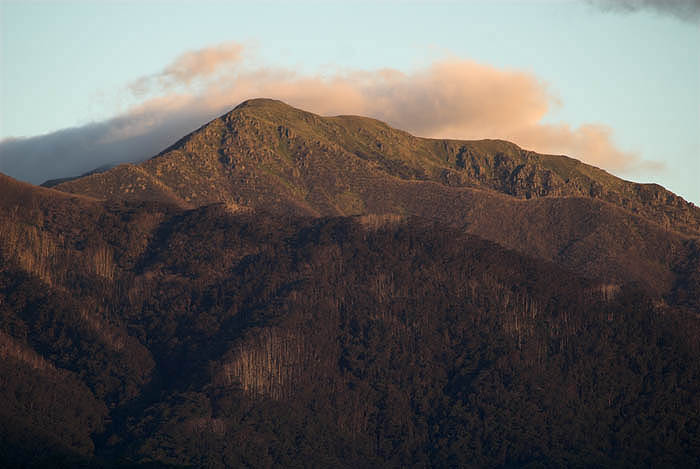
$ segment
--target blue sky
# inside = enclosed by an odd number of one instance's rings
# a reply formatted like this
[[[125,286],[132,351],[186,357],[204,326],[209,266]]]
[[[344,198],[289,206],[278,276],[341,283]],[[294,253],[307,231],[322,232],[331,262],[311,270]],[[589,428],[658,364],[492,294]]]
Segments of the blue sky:
[[[423,80],[419,93],[429,93],[424,75],[437,72],[434,63],[470,61],[498,71],[524,73],[546,90],[548,106],[536,125],[571,129],[555,136],[560,145],[563,138],[586,139],[580,127],[592,124],[604,130],[609,145],[645,164],[616,164],[612,156],[597,159],[591,154],[570,155],[601,166],[619,176],[642,182],[657,182],[698,205],[700,164],[700,30],[696,16],[688,20],[652,7],[628,12],[613,11],[580,1],[451,1],[413,2],[396,0],[370,2],[304,1],[223,2],[1,2],[1,104],[0,138],[29,137],[25,143],[39,142],[30,138],[72,128],[78,129],[121,116],[127,119],[140,104],[175,92],[158,88],[137,96],[128,87],[140,78],[157,75],[185,53],[204,49],[223,43],[241,44],[248,73],[266,71],[267,77],[294,73],[300,79],[285,84],[285,91],[303,77],[347,81],[358,73],[390,69],[407,75],[401,82],[409,90],[419,89],[405,82]],[[545,151],[555,147],[535,148],[548,133],[539,132],[537,139],[513,127],[511,134],[482,137],[521,137],[531,149]],[[178,94],[208,93],[212,83],[179,83]],[[367,106],[349,108],[347,113],[365,109],[399,127],[402,117]],[[476,121],[473,115],[448,132],[464,132],[464,138],[474,138],[479,132],[467,126]],[[586,143],[561,148],[589,152],[597,146]],[[435,131],[415,126],[410,131],[426,134]],[[32,180],[27,168],[15,177]],[[0,169],[13,175],[7,158]],[[280,90],[271,84],[250,90]],[[234,107],[238,102],[221,102],[221,108]],[[74,171],[80,167],[66,164],[64,171]],[[10,151],[0,146],[0,159]],[[61,164],[54,161],[55,172],[61,172]],[[330,110],[345,113],[340,104]],[[467,91],[458,96],[471,99]],[[238,94],[220,95],[235,98]]]

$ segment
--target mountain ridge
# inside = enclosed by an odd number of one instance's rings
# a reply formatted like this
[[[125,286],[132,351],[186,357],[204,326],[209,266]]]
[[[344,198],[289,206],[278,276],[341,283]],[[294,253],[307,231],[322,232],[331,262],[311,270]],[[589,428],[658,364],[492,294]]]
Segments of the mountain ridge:
[[[700,209],[658,185],[626,182],[599,169],[568,157],[536,154],[504,140],[467,141],[427,139],[413,136],[374,119],[355,116],[321,117],[270,99],[252,99],[243,103],[184,137],[151,159],[139,165],[148,175],[139,177],[128,164],[100,174],[56,185],[56,189],[111,198],[164,198],[188,206],[219,202],[231,202],[254,208],[264,205],[255,189],[268,191],[264,196],[279,199],[281,205],[313,214],[340,215],[361,212],[356,187],[348,187],[348,180],[384,175],[412,181],[429,180],[451,187],[477,187],[489,189],[517,198],[576,196],[603,200],[673,230],[695,235],[700,234]],[[140,184],[128,186],[131,178]],[[274,211],[272,203],[263,208]]]
[[[669,291],[676,282],[675,265],[681,263],[700,234],[700,209],[659,187],[629,183],[571,158],[535,154],[503,140],[462,141],[427,139],[413,136],[377,120],[355,116],[320,117],[271,99],[249,100],[184,137],[154,157],[138,165],[122,165],[105,172],[57,185],[55,189],[110,200],[155,200],[188,209],[222,202],[233,211],[259,210],[280,215],[314,216],[345,216],[375,214],[395,214],[432,218],[529,255],[560,263],[564,267],[588,276],[606,278],[611,282],[638,281],[660,294]]]

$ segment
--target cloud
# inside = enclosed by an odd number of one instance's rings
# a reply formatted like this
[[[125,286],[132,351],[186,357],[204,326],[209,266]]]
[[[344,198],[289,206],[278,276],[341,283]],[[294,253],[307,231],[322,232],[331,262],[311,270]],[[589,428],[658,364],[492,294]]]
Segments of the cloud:
[[[154,108],[139,114],[127,114],[107,121],[74,128],[65,129],[44,135],[27,138],[13,138],[0,141],[0,171],[18,179],[38,184],[50,179],[79,175],[96,168],[117,163],[141,161],[156,154],[168,145],[181,137],[183,133],[196,128],[210,116],[193,112],[179,112],[171,114],[164,114],[162,109]]]
[[[390,69],[368,71],[354,70],[325,75],[301,75],[289,69],[246,64],[241,59],[242,47],[230,43],[184,54],[158,73],[144,77],[138,81],[148,84],[150,97],[121,115],[106,121],[31,138],[0,141],[0,171],[21,179],[36,183],[47,179],[80,174],[105,164],[142,160],[157,153],[187,133],[229,110],[243,100],[256,97],[276,98],[300,108],[324,115],[354,114],[374,117],[420,136],[461,139],[504,138],[539,152],[569,155],[612,171],[631,171],[650,167],[635,154],[621,150],[614,144],[611,129],[599,124],[590,124],[575,128],[565,124],[546,124],[541,121],[557,101],[549,91],[546,84],[530,73],[516,70],[506,70],[466,60],[442,60],[411,73]],[[197,86],[187,86],[195,79],[201,80]]]
[[[226,70],[230,70],[232,66],[241,61],[243,57],[243,45],[235,42],[226,42],[214,46],[187,52],[179,56],[159,73],[139,78],[129,85],[130,90],[138,95],[146,94],[153,86],[159,86],[165,89],[183,85],[189,85],[196,79],[206,78]]]
[[[560,154],[576,157],[591,165],[617,172],[661,171],[666,167],[662,162],[642,160],[636,153],[619,149],[614,143],[611,127],[600,124],[586,124],[574,129],[568,124],[537,124],[530,127],[526,127],[512,134],[512,140],[516,142],[523,147],[536,150],[541,153]]]
[[[639,11],[648,10],[661,14],[668,15],[684,21],[695,22],[700,20],[700,0],[587,0],[588,3],[604,11],[623,13],[631,13]]]

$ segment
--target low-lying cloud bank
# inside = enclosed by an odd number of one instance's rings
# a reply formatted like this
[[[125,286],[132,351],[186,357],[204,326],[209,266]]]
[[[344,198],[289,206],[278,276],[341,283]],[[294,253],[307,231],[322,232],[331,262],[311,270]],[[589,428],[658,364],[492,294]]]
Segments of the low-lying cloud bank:
[[[461,139],[502,138],[539,152],[569,155],[612,171],[658,168],[659,164],[642,161],[635,153],[620,150],[613,142],[611,129],[597,123],[574,128],[565,124],[546,124],[541,121],[555,101],[545,84],[528,72],[505,70],[465,60],[443,60],[411,73],[390,69],[371,71],[346,71],[324,76],[300,75],[289,69],[262,66],[245,60],[242,46],[236,43],[228,43],[183,54],[160,72],[140,78],[125,88],[135,95],[144,97],[144,101],[127,112],[110,120],[30,138],[8,139],[0,142],[0,171],[22,180],[39,183],[49,179],[80,174],[105,164],[139,161],[154,155],[184,135],[230,109],[243,100],[256,97],[276,98],[300,108],[324,115],[354,114],[374,117],[420,136]]]

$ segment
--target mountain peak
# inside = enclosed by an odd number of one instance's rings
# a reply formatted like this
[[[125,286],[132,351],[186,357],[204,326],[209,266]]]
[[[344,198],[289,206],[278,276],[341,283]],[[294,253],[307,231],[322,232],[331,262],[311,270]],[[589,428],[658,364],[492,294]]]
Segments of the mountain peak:
[[[251,109],[284,109],[295,110],[297,109],[280,100],[269,98],[259,97],[245,100],[235,107],[232,111],[246,108]]]
[[[229,120],[239,115],[243,115],[253,117],[274,121],[279,121],[303,119],[303,116],[315,116],[315,114],[296,108],[282,101],[268,98],[253,98],[244,101],[225,114],[220,117],[220,119]]]

